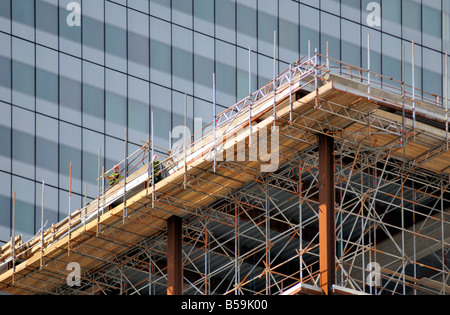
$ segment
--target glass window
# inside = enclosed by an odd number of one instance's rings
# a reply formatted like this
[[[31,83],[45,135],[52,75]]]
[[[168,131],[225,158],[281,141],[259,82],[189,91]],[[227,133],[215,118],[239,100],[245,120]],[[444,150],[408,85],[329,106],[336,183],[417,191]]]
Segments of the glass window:
[[[103,65],[104,63],[104,1],[84,1],[83,4],[82,25],[83,37],[83,58]]]
[[[150,94],[151,98],[151,107],[154,116],[153,119],[154,124],[153,129],[155,146],[162,148],[169,149],[169,133],[171,130],[171,91],[168,89],[151,83],[151,90]]]
[[[150,25],[150,47],[151,51],[150,56],[150,61],[151,69],[150,76],[152,81],[169,87],[171,86],[171,27],[170,23],[151,17],[150,18],[151,27]]]
[[[273,80],[273,58],[271,58],[261,55],[258,54],[258,88],[261,88]]]
[[[36,180],[39,181],[45,180],[46,183],[51,185],[58,186],[58,120],[39,115],[36,115]]]
[[[339,4],[340,0],[321,0],[321,10],[323,10],[339,15],[340,13],[340,6]]]
[[[237,41],[238,45],[245,47],[250,47],[256,51],[257,47],[257,0],[237,0]],[[273,29],[272,32],[273,35]]]
[[[66,190],[69,190],[70,171],[70,162],[72,162],[72,191],[80,194],[82,185],[81,180],[81,128],[64,122],[60,122],[59,131],[60,140],[59,149],[59,187]]]
[[[146,80],[149,80],[149,16],[132,10],[128,10],[128,73]]]
[[[112,169],[113,167],[125,158],[125,141],[119,140],[118,139],[106,136],[106,153],[104,157],[105,159],[105,171]],[[92,190],[88,191],[95,194],[89,195],[95,198],[97,189],[90,189]],[[108,182],[105,178],[104,184],[107,186]],[[123,164],[119,166],[123,169],[123,165]],[[128,151],[129,154],[133,152]],[[97,168],[95,171],[97,175]],[[103,165],[103,159],[102,162]]]
[[[14,176],[12,178],[12,191],[16,193],[15,216],[15,221],[16,225],[15,227],[16,235],[22,234],[25,241],[30,239],[35,233],[34,227],[35,209],[35,183],[32,181],[18,177]]]
[[[257,90],[258,83],[257,80],[257,56],[255,52],[251,52],[250,60],[251,64],[250,71],[251,69],[251,88],[249,91],[249,53],[247,48],[247,50],[237,47],[237,99],[242,100],[250,94]]]
[[[212,88],[213,84],[214,62],[214,39],[208,36],[203,35],[195,32],[194,37],[194,92],[196,96],[205,99],[212,101]]]
[[[44,221],[43,219],[44,226],[44,230],[50,228],[52,224],[56,224],[58,221],[58,189],[50,186],[45,181],[44,194]],[[35,188],[36,188],[35,197],[36,201],[35,222],[35,228],[36,234],[41,228],[42,199],[42,183],[36,183]]]
[[[208,0],[194,0],[194,30],[213,36],[214,34],[214,1]],[[188,1],[183,1],[186,2]]]
[[[423,91],[429,93],[440,96],[442,96],[442,68],[443,70],[442,61],[442,54],[426,48],[424,46],[423,51]],[[433,100],[433,96],[424,94],[424,97]]]
[[[106,69],[106,115],[106,133],[113,136],[123,138],[125,134],[127,109],[127,81],[126,76],[118,72]]]
[[[14,104],[33,110],[35,109],[35,103],[34,92],[35,94],[34,83],[35,50],[33,44],[23,40],[15,38],[13,38],[12,45],[13,45],[12,49],[13,63],[12,67],[13,77],[12,86],[13,90],[12,99]]]
[[[338,17],[322,12],[321,15],[321,30],[322,34],[321,39],[321,50],[320,52],[324,55],[326,55],[326,42],[328,42],[329,52],[329,56],[338,60],[340,60],[340,42],[341,44],[340,37],[340,21]]]
[[[279,6],[281,14],[279,20],[279,59],[284,61],[288,63],[293,63],[299,59],[299,29],[298,25],[299,21],[299,4],[295,2],[290,1],[288,2],[284,1],[280,1]]]
[[[419,46],[415,45],[415,52],[414,50],[415,58],[415,90],[416,88],[415,94],[416,98],[421,96],[422,82],[422,70],[421,72],[422,64],[422,51]],[[412,47],[411,42],[405,41],[403,42],[405,49],[405,83],[410,86],[412,86]],[[411,93],[412,89],[406,86],[406,92]]]
[[[342,36],[341,43],[342,57],[342,61],[353,65],[360,66],[361,64],[361,29],[359,25],[355,23],[343,20],[341,22],[341,32]]]
[[[383,31],[397,36],[401,36],[401,20],[402,16],[401,5],[402,5],[401,0],[382,0],[382,27]]]
[[[36,41],[44,45],[57,49],[58,47],[58,0],[36,0]]]
[[[443,10],[442,17],[442,31],[443,47],[443,51],[445,51],[450,52],[450,1],[443,1],[443,5],[442,12]]]
[[[0,72],[0,99],[7,102],[11,102],[11,36],[0,33],[0,41],[3,45],[0,45],[0,69],[2,69]]]
[[[100,132],[104,132],[104,81],[104,68],[88,62],[83,62],[83,126]]]
[[[307,4],[307,5],[319,8],[320,1],[316,0],[301,0],[301,2]]]
[[[440,0],[431,0],[427,1],[424,1],[422,5],[423,27],[423,45],[439,50],[441,50],[442,45],[441,41],[442,37],[442,9]]]
[[[172,22],[189,28],[192,28],[192,13],[193,15],[192,1],[190,0],[188,1],[172,1]]]
[[[12,34],[23,38],[29,40],[34,41],[34,24],[35,22],[34,17],[35,13],[34,0],[23,0],[21,1],[11,1],[12,5]]]
[[[10,10],[11,5],[11,1],[0,1],[0,30],[5,32],[10,33],[10,26],[11,24],[10,20],[10,16],[11,8]]]
[[[81,3],[81,2],[70,0],[59,0],[60,7],[59,8],[59,23],[60,45],[60,50],[74,56],[81,57],[81,26],[71,26],[67,23],[67,19],[71,14],[75,14],[74,10],[68,10],[67,7],[69,3],[74,2]]]
[[[29,111],[17,107],[13,107],[12,133],[13,131],[12,140],[12,157],[13,161],[12,168],[13,173],[27,178],[34,179],[35,167],[34,163],[35,153],[35,114]]]
[[[421,4],[421,0],[402,0],[402,6],[403,12],[402,10],[403,30],[403,38],[412,41],[416,43],[421,44],[421,27],[422,23]]]
[[[106,25],[106,66],[125,72],[127,68],[127,46],[126,21],[127,21],[125,8],[107,1],[106,4],[106,15],[105,19]]]
[[[87,184],[87,195],[90,196],[97,196],[97,188],[98,184],[97,179],[99,174],[103,171],[98,169],[98,157],[99,149],[101,148],[100,155],[100,167],[103,167],[104,147],[105,147],[103,135],[83,128],[83,157],[82,161],[83,165],[83,183],[82,190],[84,195],[86,193],[84,190],[85,184]]]
[[[278,21],[277,17],[278,11],[278,1],[268,0],[259,0],[258,3],[258,52],[273,57],[274,43],[274,31],[277,31],[276,37],[276,42],[278,45],[278,39],[279,35],[278,30]],[[277,55],[278,58],[278,52]]]
[[[172,91],[172,130],[178,126],[184,126],[184,121],[185,113],[184,115],[185,101],[185,95],[176,91]],[[192,136],[193,128],[193,100],[192,96],[187,95],[187,117],[186,119],[187,123],[187,127]],[[172,138],[172,144],[174,145],[178,140],[175,138]],[[177,135],[172,135],[174,137]],[[182,136],[180,134],[180,139]]]
[[[81,85],[81,60],[64,54],[60,54],[60,119],[80,125],[81,125]]]
[[[149,4],[149,0],[128,0],[128,5],[129,7],[140,11],[144,13],[148,13]]]
[[[201,130],[207,125],[213,122],[214,118],[213,117],[213,104],[196,98],[194,100],[194,127],[195,139],[199,139],[202,135]],[[211,124],[208,129],[209,130],[213,129]]]
[[[387,77],[392,78],[398,81],[402,81],[402,47],[401,40],[395,37],[386,34],[382,34],[382,51],[383,49],[382,58],[382,74]],[[386,78],[387,79],[383,79],[383,83],[400,89],[400,85]]]
[[[186,93],[193,94],[193,32],[175,25],[172,25],[172,44],[173,42],[172,51],[173,77],[173,88]]]
[[[11,222],[12,224],[11,216],[12,212],[11,193],[11,175],[5,173],[0,171],[0,210],[1,208],[0,215],[0,242],[8,243],[11,239]]]
[[[359,0],[341,0],[341,13],[342,17],[349,19],[355,22],[360,22],[361,16],[361,1]]]
[[[132,77],[128,77],[129,81],[128,84],[128,97],[129,101],[128,106],[128,141],[141,145],[147,141],[149,133],[149,114],[150,116],[149,107],[149,83]]]
[[[59,204],[58,221],[60,221],[67,217],[69,213],[69,191],[59,190]],[[72,194],[70,200],[70,212],[72,213],[76,210],[82,208],[82,200],[84,200],[82,196],[74,193],[72,191]]]
[[[236,47],[232,45],[216,40],[216,99],[219,104],[229,107],[236,103]]]
[[[36,111],[58,118],[58,52],[40,46],[36,46]]]
[[[216,38],[219,38],[231,43],[235,43],[236,39],[236,0],[215,0],[215,15],[216,23],[215,34]]]
[[[362,68],[368,69],[368,60],[367,56],[368,42],[368,35],[370,35],[370,55],[371,71],[380,74],[382,73],[381,62],[381,32],[377,31],[370,28],[362,27]],[[372,82],[377,82],[381,83],[379,77],[372,76],[371,78]]]
[[[300,51],[302,56],[314,56],[314,51],[317,47],[318,51],[320,49],[319,30],[319,11],[304,5],[301,5],[300,10]],[[308,51],[308,41],[310,41],[310,51]]]
[[[1,138],[0,145],[0,170],[7,171],[9,172],[11,169],[11,105],[1,102],[0,103],[0,113],[2,113],[0,116],[0,140]]]
[[[167,0],[150,0],[150,14],[166,20],[169,21],[171,20],[171,1]]]

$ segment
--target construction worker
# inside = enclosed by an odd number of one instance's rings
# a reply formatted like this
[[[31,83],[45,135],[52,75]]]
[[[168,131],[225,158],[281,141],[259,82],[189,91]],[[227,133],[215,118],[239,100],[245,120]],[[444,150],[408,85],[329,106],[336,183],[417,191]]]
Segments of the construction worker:
[[[117,165],[115,165],[114,168],[114,172],[109,176],[107,176],[104,172],[103,175],[105,178],[105,179],[109,180],[109,186],[111,187],[118,183],[119,182],[121,178],[120,171],[120,167]]]
[[[162,171],[163,167],[161,162],[159,160],[157,155],[154,155],[153,159],[151,163],[155,177],[154,183],[156,184],[158,182],[162,180]]]

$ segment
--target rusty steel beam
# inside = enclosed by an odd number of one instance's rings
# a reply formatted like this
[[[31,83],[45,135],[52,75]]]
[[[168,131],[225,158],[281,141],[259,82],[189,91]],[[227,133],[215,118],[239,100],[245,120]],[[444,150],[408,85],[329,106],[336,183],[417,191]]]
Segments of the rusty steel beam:
[[[177,216],[171,216],[167,221],[168,234],[167,243],[168,248],[167,257],[167,295],[182,295],[183,291],[183,285],[182,252],[182,219]]]
[[[335,231],[334,208],[335,197],[334,176],[334,138],[321,134],[319,136],[319,248],[320,282],[320,286],[323,291],[327,295],[331,293],[330,289],[334,283],[335,279]]]

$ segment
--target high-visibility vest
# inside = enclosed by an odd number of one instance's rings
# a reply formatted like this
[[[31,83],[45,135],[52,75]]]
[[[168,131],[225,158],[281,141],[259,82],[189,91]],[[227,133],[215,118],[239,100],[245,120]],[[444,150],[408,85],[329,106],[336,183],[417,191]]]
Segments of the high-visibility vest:
[[[119,182],[121,178],[120,173],[115,172],[113,173],[112,173],[110,177],[112,177],[112,178],[109,183],[111,185],[113,185]]]
[[[151,164],[152,163],[153,166],[154,164],[154,173],[159,173],[157,172],[161,171],[161,162],[159,161],[153,162],[152,160]]]

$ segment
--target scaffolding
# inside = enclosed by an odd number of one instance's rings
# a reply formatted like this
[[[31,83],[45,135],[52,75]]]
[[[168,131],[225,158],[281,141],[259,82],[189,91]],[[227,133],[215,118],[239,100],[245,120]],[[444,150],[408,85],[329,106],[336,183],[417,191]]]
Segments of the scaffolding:
[[[151,134],[147,143],[122,161],[123,180],[110,189],[101,181],[99,162],[99,197],[61,222],[44,230],[27,243],[13,233],[11,242],[2,247],[0,254],[0,290],[14,294],[165,294],[179,285],[178,294],[225,295],[258,294],[450,294],[447,259],[449,254],[450,156],[448,149],[448,98],[428,94],[402,82],[339,61],[316,52],[311,58],[299,60],[265,86],[220,114],[197,134],[179,144],[164,161],[164,178],[156,184],[150,158],[154,150]],[[76,261],[81,267],[80,283],[69,286],[67,265]],[[326,139],[329,158],[324,176],[320,138]],[[168,223],[174,216],[183,220],[178,232],[173,232]],[[326,202],[330,221],[328,228],[323,227],[321,216]],[[173,260],[183,269],[173,284]],[[327,267],[322,266],[324,247],[331,251]],[[173,233],[178,233],[178,248],[173,248]],[[330,197],[322,198],[327,189]]]

